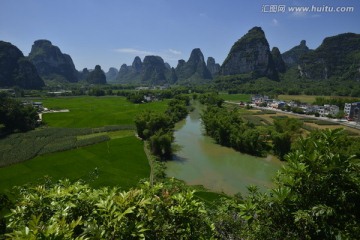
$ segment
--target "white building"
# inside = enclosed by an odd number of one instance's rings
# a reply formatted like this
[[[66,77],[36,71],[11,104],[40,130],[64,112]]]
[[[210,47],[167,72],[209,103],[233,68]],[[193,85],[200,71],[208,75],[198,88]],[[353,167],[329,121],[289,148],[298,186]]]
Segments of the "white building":
[[[345,113],[348,120],[358,120],[360,117],[360,102],[356,102],[352,103],[345,103],[344,112]]]
[[[317,111],[320,115],[321,116],[333,115],[333,116],[339,113],[339,107],[335,105],[323,105],[325,106],[320,106]]]

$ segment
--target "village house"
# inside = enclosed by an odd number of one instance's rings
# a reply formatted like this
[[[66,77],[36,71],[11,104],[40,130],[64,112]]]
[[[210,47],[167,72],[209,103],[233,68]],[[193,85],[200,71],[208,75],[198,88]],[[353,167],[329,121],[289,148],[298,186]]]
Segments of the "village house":
[[[323,105],[325,106],[320,106],[318,110],[316,111],[318,112],[320,116],[326,116],[330,115],[334,116],[339,113],[339,107],[335,105]]]
[[[346,118],[350,121],[356,121],[360,120],[360,102],[355,102],[353,103],[345,103],[344,112],[346,116]]]
[[[267,103],[269,102],[269,98],[268,96],[258,95],[254,95],[254,97],[253,95],[251,99],[252,103],[253,103],[258,106],[259,105],[264,102],[268,102]]]
[[[271,105],[272,108],[277,109],[281,109],[285,107],[286,103],[282,101],[274,101]]]

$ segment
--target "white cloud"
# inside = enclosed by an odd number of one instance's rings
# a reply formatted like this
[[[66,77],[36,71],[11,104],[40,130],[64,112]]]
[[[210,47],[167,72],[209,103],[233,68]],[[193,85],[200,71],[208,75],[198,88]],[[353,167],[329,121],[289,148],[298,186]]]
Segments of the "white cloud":
[[[181,51],[176,50],[172,49],[169,49],[168,51],[173,54],[176,55],[181,55],[182,54]]]
[[[292,15],[293,17],[300,18],[318,18],[322,16],[319,14],[311,14],[313,15],[308,14],[308,12],[303,11],[299,11],[297,12],[293,12]]]
[[[307,12],[303,11],[295,11],[297,12],[293,12],[292,15],[296,17],[306,17],[307,16]]]
[[[207,15],[206,13],[205,13],[200,13],[199,16],[203,18],[208,16]]]
[[[272,25],[274,26],[278,26],[279,25],[279,21],[278,20],[274,18],[273,20],[272,18]]]
[[[139,55],[143,56],[148,55],[157,55],[152,52],[148,51],[147,51],[131,48],[118,48],[120,49],[115,49],[115,51],[121,53],[125,53],[135,55]]]

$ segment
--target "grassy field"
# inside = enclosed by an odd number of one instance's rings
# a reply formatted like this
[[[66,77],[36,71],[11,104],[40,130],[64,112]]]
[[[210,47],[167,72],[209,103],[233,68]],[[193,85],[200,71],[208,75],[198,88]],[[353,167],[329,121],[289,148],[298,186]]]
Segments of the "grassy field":
[[[109,140],[113,138],[121,137],[125,135],[130,136],[134,136],[134,127],[130,125],[120,125],[116,126],[95,128],[61,128],[51,127],[39,128],[35,130],[24,133],[16,133],[9,135],[5,138],[0,138],[0,167],[18,163],[31,159],[37,156],[51,153],[69,150],[95,144]]]
[[[359,98],[352,97],[334,96],[320,96],[302,95],[278,95],[278,99],[281,100],[285,101],[298,100],[298,101],[311,104],[315,102],[316,98],[320,97],[325,99],[338,98],[354,99],[355,100]]]
[[[332,97],[328,96],[321,96],[303,95],[278,95],[278,99],[284,101],[298,100],[299,101],[304,103],[308,103],[310,104],[314,103],[317,97],[321,97],[326,99],[330,99]]]
[[[249,94],[233,94],[221,93],[218,95],[226,101],[243,102],[247,102],[251,101],[251,95]]]
[[[7,192],[14,186],[37,182],[45,176],[49,176],[54,180],[66,178],[73,180],[82,179],[89,182],[93,187],[106,186],[119,186],[124,189],[128,189],[136,185],[140,179],[149,178],[150,168],[145,154],[143,150],[143,143],[134,136],[127,136],[125,133],[124,137],[118,137],[109,141],[94,145],[73,150],[45,155],[14,165],[4,168],[0,168],[0,192]]]
[[[268,125],[272,125],[275,118],[284,117],[295,118],[299,119],[304,122],[304,127],[308,126],[310,130],[311,129],[313,130],[316,129],[330,129],[343,128],[347,131],[352,135],[360,135],[360,130],[352,128],[329,121],[322,120],[320,119],[306,118],[306,115],[302,116],[292,115],[281,112],[275,112],[275,114],[264,114],[256,115],[260,118]],[[256,126],[256,122],[252,122],[255,124]]]
[[[144,104],[134,104],[129,102],[123,97],[92,97],[87,96],[83,97],[50,98],[38,100],[43,102],[43,106],[50,109],[67,109],[71,112],[57,113],[51,113],[43,114],[43,119],[46,124],[53,127],[64,127],[77,128],[98,127],[110,125],[124,125],[133,124],[133,121],[136,114],[144,110],[164,111],[167,106],[167,101],[162,101]]]
[[[13,154],[3,154],[9,152],[23,154],[25,150],[29,148],[34,149],[34,154],[22,162],[5,167],[0,168],[0,192],[8,191],[14,186],[40,181],[44,176],[48,176],[55,180],[65,178],[73,180],[83,179],[95,187],[102,186],[119,186],[125,189],[135,186],[141,178],[149,178],[150,170],[147,158],[143,149],[143,143],[134,137],[134,130],[127,127],[133,124],[134,116],[144,110],[164,111],[167,107],[167,101],[162,101],[144,104],[134,104],[129,102],[123,97],[85,97],[72,97],[39,99],[46,108],[57,110],[62,109],[70,109],[69,113],[50,113],[42,115],[44,120],[51,128],[45,128],[27,133],[20,133],[1,139],[0,150],[1,156],[10,161]],[[64,148],[63,151],[36,156],[49,146],[58,149],[56,144],[72,146],[76,143],[86,143],[107,137],[107,141],[88,146],[80,146],[70,150]],[[11,144],[17,144],[18,149]]]

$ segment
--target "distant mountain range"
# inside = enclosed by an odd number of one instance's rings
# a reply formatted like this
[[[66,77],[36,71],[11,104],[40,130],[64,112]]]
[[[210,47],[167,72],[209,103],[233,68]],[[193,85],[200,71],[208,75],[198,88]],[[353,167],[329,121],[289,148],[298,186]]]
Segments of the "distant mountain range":
[[[145,56],[143,63],[137,55],[134,60],[131,66],[124,64],[121,66],[117,76],[115,82],[120,83],[151,84],[152,85],[182,83],[202,83],[211,80],[213,77],[212,71],[215,75],[220,67],[215,62],[214,58],[209,57],[209,58],[206,64],[201,49],[197,48],[192,51],[188,61],[183,60],[179,60],[176,68],[171,68],[160,56]]]
[[[328,79],[351,80],[360,81],[360,34],[346,33],[326,38],[317,49],[311,50],[306,45],[306,41],[302,40],[299,45],[281,54],[277,46],[270,50],[264,31],[259,27],[255,27],[234,43],[222,65],[217,64],[214,58],[208,57],[206,62],[200,48],[193,49],[188,60],[179,60],[177,65],[174,69],[159,56],[145,56],[143,60],[136,56],[131,66],[121,65],[120,69],[112,68],[105,74],[98,64],[94,70],[84,69],[80,72],[76,70],[70,55],[62,53],[60,49],[47,40],[38,40],[34,42],[29,56],[25,57],[19,49],[10,43],[0,41],[0,87],[10,87],[17,86],[30,89],[42,88],[49,81],[73,83],[80,82],[92,84],[118,83],[151,85],[176,84],[204,84],[211,83],[214,78],[228,76],[241,76],[245,75],[247,79],[267,78],[276,81],[281,81],[281,76],[287,72],[296,73],[298,78],[318,80]]]

